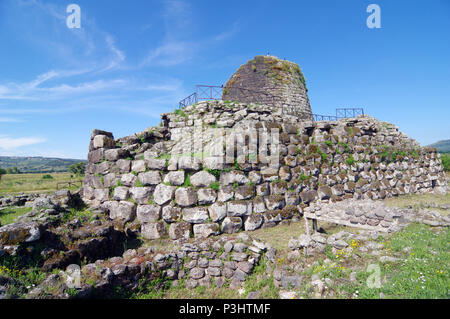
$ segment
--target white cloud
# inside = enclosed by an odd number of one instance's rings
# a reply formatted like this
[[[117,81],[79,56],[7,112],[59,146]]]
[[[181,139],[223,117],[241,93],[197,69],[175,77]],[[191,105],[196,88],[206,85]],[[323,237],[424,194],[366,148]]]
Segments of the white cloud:
[[[8,117],[0,117],[0,122],[7,123],[17,123],[22,122],[22,120],[14,118]]]
[[[196,45],[194,43],[184,42],[175,42],[171,42],[165,43],[155,49],[151,50],[149,54],[143,63],[143,65],[156,66],[171,66],[178,65],[187,61],[191,59],[196,49]]]
[[[46,139],[39,137],[27,137],[13,138],[8,136],[2,135],[0,135],[0,149],[7,150],[11,150],[22,147],[45,142],[47,140]]]

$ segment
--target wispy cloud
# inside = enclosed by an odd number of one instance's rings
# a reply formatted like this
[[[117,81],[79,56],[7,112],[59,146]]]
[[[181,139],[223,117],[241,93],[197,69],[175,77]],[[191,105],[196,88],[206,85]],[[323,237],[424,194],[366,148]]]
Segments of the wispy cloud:
[[[0,117],[0,122],[7,123],[17,123],[22,122],[22,120],[14,118],[8,117]]]
[[[168,67],[182,64],[190,61],[200,52],[216,44],[226,40],[236,33],[238,29],[238,24],[234,23],[229,30],[224,31],[216,35],[209,37],[192,39],[190,32],[192,21],[193,11],[190,5],[185,2],[177,0],[169,0],[164,2],[165,7],[163,16],[165,29],[161,44],[155,48],[151,49],[146,57],[141,64],[141,66],[157,66]]]
[[[3,135],[0,135],[0,149],[7,150],[11,150],[22,147],[45,142],[47,140],[46,139],[39,137],[23,137],[15,138]]]

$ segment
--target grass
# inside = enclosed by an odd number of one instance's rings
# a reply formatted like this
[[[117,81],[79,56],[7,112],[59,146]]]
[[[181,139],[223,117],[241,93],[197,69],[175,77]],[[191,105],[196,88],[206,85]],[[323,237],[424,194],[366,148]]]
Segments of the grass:
[[[0,223],[2,226],[13,223],[16,218],[27,213],[31,211],[33,209],[30,207],[7,207],[7,208],[0,210]]]
[[[450,205],[450,193],[449,193],[445,195],[425,194],[421,194],[403,195],[386,199],[384,201],[388,206],[393,207],[406,208],[411,207],[417,209],[421,208],[433,210],[437,211],[443,215],[448,215],[450,211],[436,208],[428,207],[430,205],[439,205],[437,206],[445,205]]]
[[[11,299],[20,298],[24,298],[28,288],[33,287],[38,285],[46,278],[46,274],[39,269],[39,264],[41,260],[40,254],[43,248],[42,244],[36,244],[34,247],[33,253],[25,257],[23,256],[10,256],[8,255],[0,258],[0,277],[4,277],[8,279],[6,287],[6,297]]]
[[[0,195],[27,193],[50,193],[56,191],[56,184],[60,182],[81,181],[82,177],[76,176],[70,173],[51,173],[52,179],[44,178],[42,177],[49,174],[32,173],[30,174],[7,174],[2,176],[0,182]],[[72,186],[70,190],[75,190],[79,187]]]
[[[450,298],[450,274],[448,267],[450,260],[450,253],[448,247],[448,243],[450,239],[450,233],[448,228],[442,229],[434,229],[430,226],[418,224],[411,224],[410,226],[392,236],[385,244],[384,252],[393,252],[393,254],[400,255],[398,262],[389,262],[380,265],[381,287],[377,288],[369,288],[366,283],[369,276],[368,272],[364,271],[358,274],[359,283],[352,287],[346,287],[348,292],[358,292],[358,298],[379,298],[381,292],[387,298],[409,298],[413,299],[424,298]],[[407,248],[409,252],[405,251]]]

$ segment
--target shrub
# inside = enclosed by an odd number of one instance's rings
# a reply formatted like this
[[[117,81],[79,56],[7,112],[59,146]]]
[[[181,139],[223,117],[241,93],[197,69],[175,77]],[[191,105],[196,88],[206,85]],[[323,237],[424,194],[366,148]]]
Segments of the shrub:
[[[444,167],[444,171],[450,171],[450,153],[443,153],[445,154],[441,154],[441,158],[443,167]]]
[[[69,168],[69,170],[70,172],[75,174],[76,175],[84,175],[85,173],[86,163],[84,162],[77,162],[79,163],[72,164]]]
[[[46,174],[42,176],[42,179],[53,179],[53,178],[50,174]]]

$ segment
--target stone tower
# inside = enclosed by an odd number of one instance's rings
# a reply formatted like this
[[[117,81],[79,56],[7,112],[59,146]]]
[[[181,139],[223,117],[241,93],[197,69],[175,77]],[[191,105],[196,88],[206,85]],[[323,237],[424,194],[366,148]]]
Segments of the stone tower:
[[[273,56],[257,56],[240,67],[231,77],[226,84],[223,90],[222,99],[247,103],[257,103],[279,107],[281,111],[286,114],[296,115],[302,119],[313,119],[304,76],[296,63],[280,59]]]

